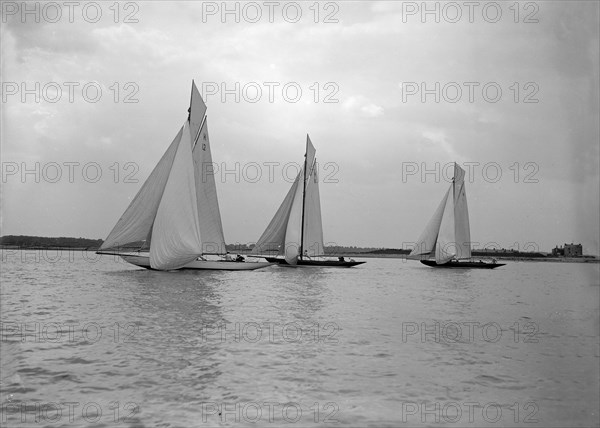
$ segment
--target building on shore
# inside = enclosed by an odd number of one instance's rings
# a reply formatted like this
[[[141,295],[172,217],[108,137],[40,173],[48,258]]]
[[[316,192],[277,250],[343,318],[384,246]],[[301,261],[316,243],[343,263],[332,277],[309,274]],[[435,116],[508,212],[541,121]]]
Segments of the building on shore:
[[[552,251],[552,255],[555,257],[583,257],[582,244],[567,244],[565,243],[563,247],[556,246]]]

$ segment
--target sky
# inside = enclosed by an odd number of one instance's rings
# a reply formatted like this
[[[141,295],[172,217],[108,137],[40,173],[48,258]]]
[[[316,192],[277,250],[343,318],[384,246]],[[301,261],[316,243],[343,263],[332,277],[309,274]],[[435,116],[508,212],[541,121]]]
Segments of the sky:
[[[187,117],[192,79],[206,100],[213,160],[217,165],[217,188],[226,242],[256,242],[286,194],[303,158],[308,133],[317,151],[325,244],[404,248],[415,242],[448,188],[452,161],[465,168],[473,246],[549,251],[557,244],[583,243],[584,253],[599,254],[600,217],[599,2],[364,2],[358,1],[318,2],[2,2],[1,24],[1,234],[105,238],[157,163]]]

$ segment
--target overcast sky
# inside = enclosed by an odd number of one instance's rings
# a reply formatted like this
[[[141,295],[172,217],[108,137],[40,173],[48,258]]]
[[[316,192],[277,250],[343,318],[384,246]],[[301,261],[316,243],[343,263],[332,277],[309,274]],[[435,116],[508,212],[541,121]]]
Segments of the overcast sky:
[[[50,4],[32,2],[24,15],[21,2],[2,2],[1,56],[2,60],[2,234],[105,238],[186,119],[192,78],[203,93],[207,106],[213,161],[218,165],[217,186],[226,242],[256,242],[281,202],[303,158],[307,132],[317,151],[325,243],[398,248],[416,240],[447,189],[451,162],[457,161],[466,170],[472,241],[509,248],[549,250],[557,244],[582,242],[586,253],[599,254],[599,2],[549,2],[512,3],[427,3],[430,13],[423,14],[422,2],[226,3],[232,13],[223,14],[221,2],[154,2]]]

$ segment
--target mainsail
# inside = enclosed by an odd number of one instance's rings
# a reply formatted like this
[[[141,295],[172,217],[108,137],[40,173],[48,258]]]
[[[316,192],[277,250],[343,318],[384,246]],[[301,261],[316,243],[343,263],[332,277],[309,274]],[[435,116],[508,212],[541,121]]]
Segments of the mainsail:
[[[320,201],[316,157],[316,151],[308,135],[307,136],[306,150],[304,166],[299,173],[279,208],[253,249],[253,254],[259,254],[266,251],[277,250],[278,255],[283,255],[289,264],[295,265],[298,259],[306,255],[311,257],[323,255],[324,250]]]
[[[201,254],[208,253],[225,253],[225,243],[216,190],[206,115],[206,107],[195,84],[192,82],[191,102],[188,119],[138,193],[101,246],[100,251],[110,250],[119,253],[136,245],[150,251],[151,268],[165,270],[181,267]]]
[[[203,247],[203,253],[222,254],[226,252],[224,236],[216,189],[214,174],[214,165],[212,161],[207,121],[205,120],[203,125],[198,135],[198,138],[193,150],[193,157],[195,176],[195,187],[197,202],[197,208]]]
[[[454,176],[452,183],[425,229],[419,238],[414,248],[407,258],[413,259],[426,258],[434,256],[437,263],[442,264],[454,259],[465,259],[471,257],[470,232],[464,177],[466,172],[455,163]]]
[[[307,179],[304,206],[304,231],[302,245],[302,252],[311,256],[319,256],[324,254],[323,234],[321,210],[316,161]]]
[[[457,258],[462,259],[471,258],[471,243],[469,217],[468,210],[464,178],[466,172],[455,164],[454,200],[455,230],[455,241],[457,244]]]

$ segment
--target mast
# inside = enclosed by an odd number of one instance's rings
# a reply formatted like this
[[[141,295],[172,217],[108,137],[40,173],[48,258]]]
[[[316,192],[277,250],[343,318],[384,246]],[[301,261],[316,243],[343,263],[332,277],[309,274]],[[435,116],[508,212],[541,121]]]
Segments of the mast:
[[[305,157],[303,177],[303,184],[302,207],[301,226],[300,249],[300,253],[299,257],[302,261],[304,251],[303,247],[304,227],[305,205],[306,183],[307,156],[308,146],[308,134],[307,136],[307,143],[305,153]]]

